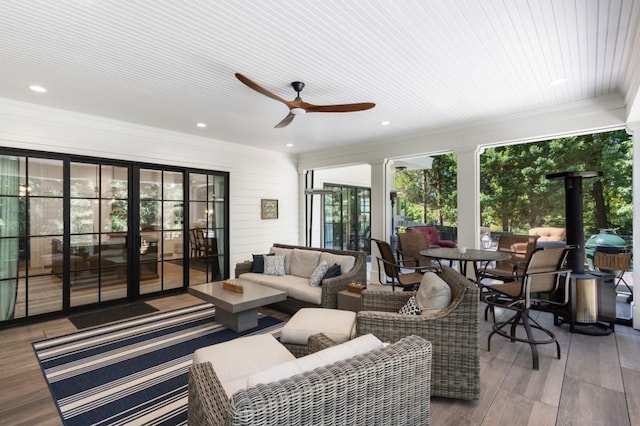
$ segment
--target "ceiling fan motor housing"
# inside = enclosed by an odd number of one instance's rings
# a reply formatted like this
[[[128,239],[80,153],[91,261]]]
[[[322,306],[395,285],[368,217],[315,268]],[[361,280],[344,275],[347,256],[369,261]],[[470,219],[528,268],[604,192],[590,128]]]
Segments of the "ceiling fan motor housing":
[[[306,83],[298,81],[295,81],[291,83],[291,85],[295,91],[299,93],[300,92],[302,91]]]

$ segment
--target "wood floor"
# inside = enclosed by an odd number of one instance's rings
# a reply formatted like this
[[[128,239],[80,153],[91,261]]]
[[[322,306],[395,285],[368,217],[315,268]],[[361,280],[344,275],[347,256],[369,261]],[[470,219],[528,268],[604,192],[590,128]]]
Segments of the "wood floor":
[[[624,326],[616,326],[616,333],[608,336],[591,336],[569,333],[566,327],[553,327],[549,314],[539,314],[539,321],[555,331],[561,343],[562,357],[558,361],[553,345],[540,346],[540,370],[531,370],[531,354],[528,346],[495,336],[492,341],[491,352],[487,351],[486,337],[491,326],[481,319],[481,372],[482,394],[480,401],[470,402],[433,398],[431,408],[431,425],[605,425],[609,426],[640,425],[640,332]],[[32,349],[31,342],[75,332],[75,328],[66,318],[35,324],[0,330],[0,425],[61,425],[60,419]],[[148,301],[159,310],[170,310],[202,302],[192,296],[185,294]],[[287,315],[268,309],[266,313],[286,319]]]

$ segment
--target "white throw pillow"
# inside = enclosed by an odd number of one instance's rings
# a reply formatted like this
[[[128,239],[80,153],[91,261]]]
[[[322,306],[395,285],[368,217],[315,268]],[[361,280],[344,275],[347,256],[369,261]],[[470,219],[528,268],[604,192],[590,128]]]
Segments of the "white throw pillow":
[[[309,284],[314,287],[316,287],[320,285],[323,278],[327,271],[328,271],[329,267],[328,263],[323,259],[314,270],[311,275],[309,279]]]
[[[290,249],[277,247],[271,247],[270,249],[270,253],[280,256],[285,256],[285,274],[290,274],[290,268],[292,252],[294,250]]]
[[[423,276],[418,290],[416,294],[416,300],[418,305],[422,310],[422,314],[438,312],[451,304],[451,287],[439,276],[433,272],[426,272]]]
[[[271,275],[282,276],[286,275],[285,266],[285,256],[279,256],[275,255],[273,256],[264,256],[264,275]]]

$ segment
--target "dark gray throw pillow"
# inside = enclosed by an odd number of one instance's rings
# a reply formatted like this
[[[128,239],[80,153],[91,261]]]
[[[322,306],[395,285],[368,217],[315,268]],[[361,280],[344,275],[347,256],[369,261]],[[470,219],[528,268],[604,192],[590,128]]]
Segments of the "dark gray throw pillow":
[[[329,268],[323,277],[320,283],[321,286],[322,280],[329,278],[336,277],[341,275],[341,267],[339,264],[335,263],[334,265]]]
[[[253,254],[253,260],[251,272],[256,273],[264,273],[264,256],[271,256],[274,254]]]

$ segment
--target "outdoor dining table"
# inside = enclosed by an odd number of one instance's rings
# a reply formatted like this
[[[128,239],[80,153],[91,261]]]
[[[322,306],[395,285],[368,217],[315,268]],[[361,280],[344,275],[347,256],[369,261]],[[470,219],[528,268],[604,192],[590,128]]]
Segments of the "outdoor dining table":
[[[478,262],[504,261],[510,258],[510,254],[505,252],[500,251],[476,249],[470,249],[462,250],[459,248],[428,248],[420,251],[419,253],[424,256],[438,260],[442,260],[457,261],[459,266],[459,270],[462,275],[467,276],[467,265],[470,261],[473,264],[475,279],[478,280]]]

